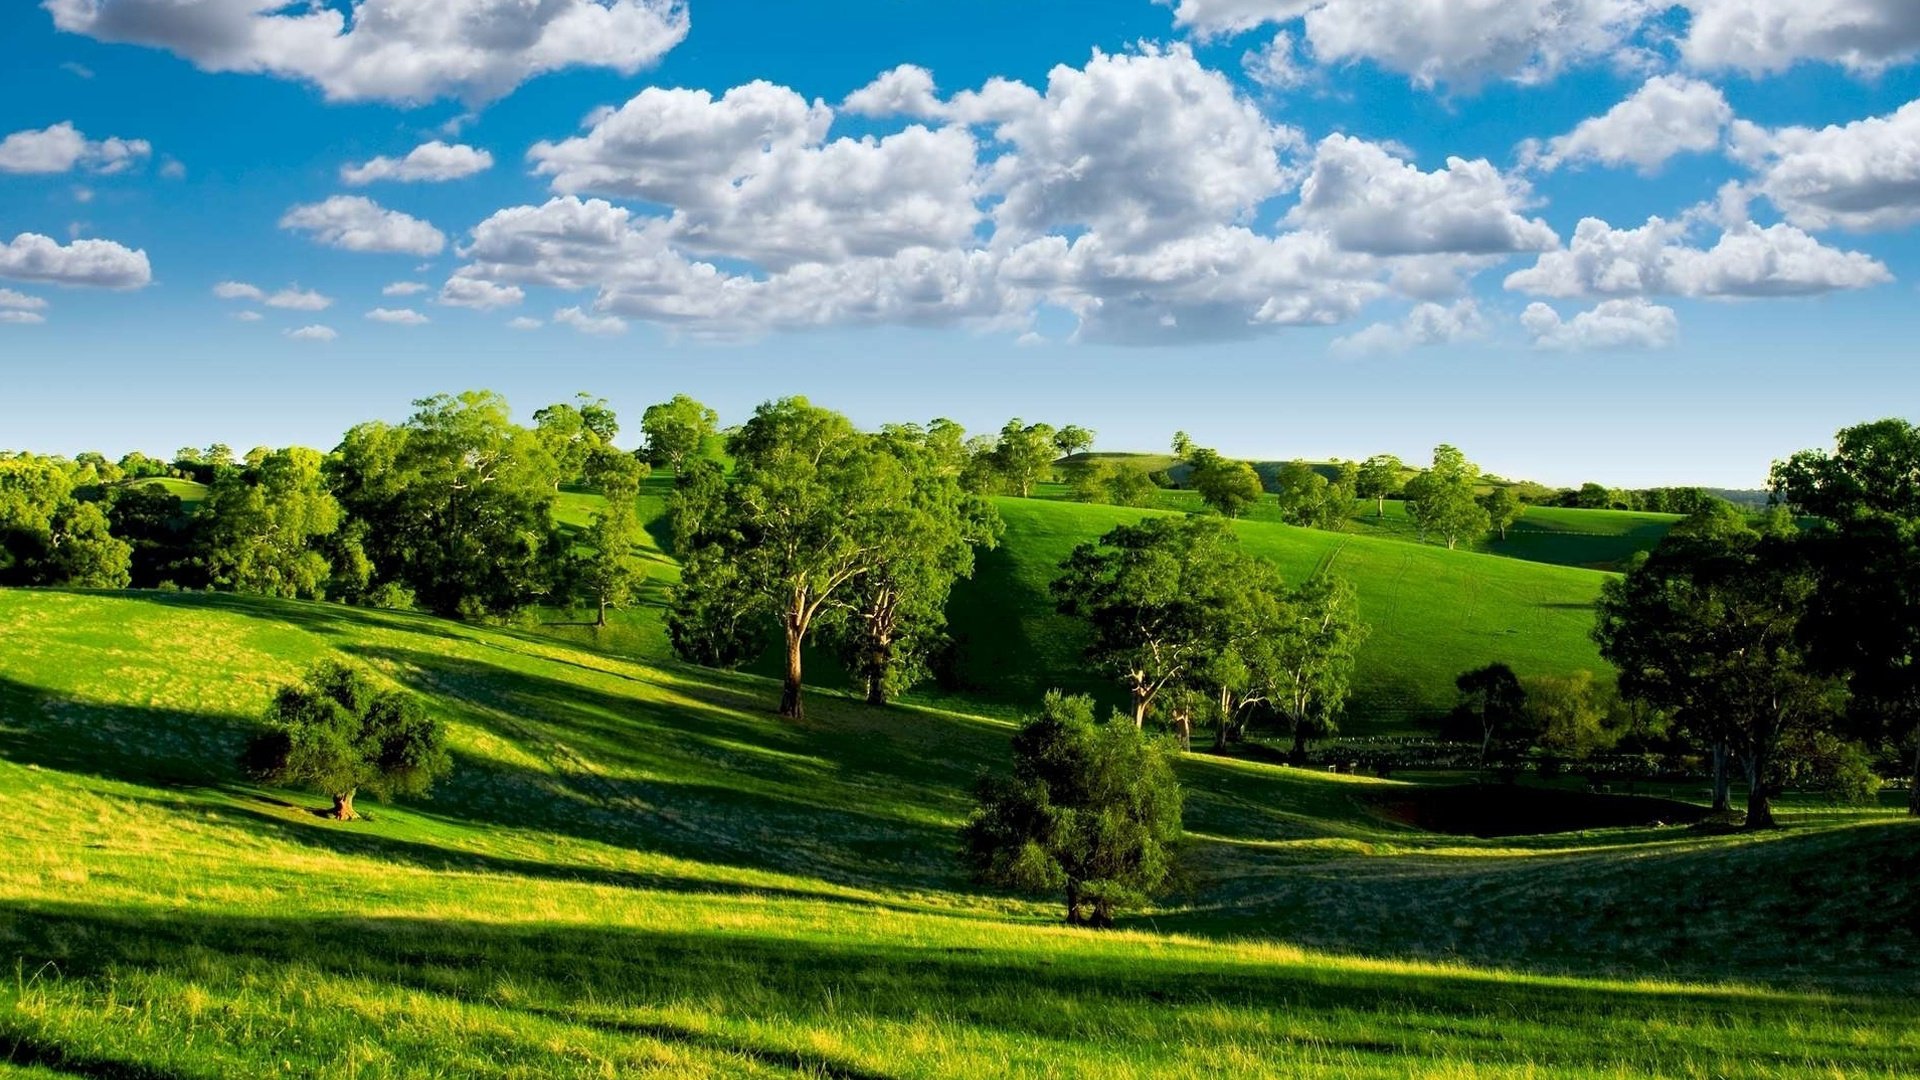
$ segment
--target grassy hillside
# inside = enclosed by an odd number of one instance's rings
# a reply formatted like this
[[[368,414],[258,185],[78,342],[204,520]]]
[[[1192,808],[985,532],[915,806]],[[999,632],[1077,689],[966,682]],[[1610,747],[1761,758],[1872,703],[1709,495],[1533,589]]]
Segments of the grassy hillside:
[[[974,774],[1004,762],[1008,726],[964,715],[816,698],[803,725],[775,720],[766,681],[620,660],[531,635],[330,606],[195,594],[0,593],[0,963],[0,1075],[128,1077],[267,1076],[1480,1076],[1904,1076],[1920,1068],[1908,994],[1920,956],[1920,826],[1872,814],[1788,813],[1789,830],[1762,841],[1648,827],[1489,842],[1419,833],[1376,812],[1373,796],[1408,786],[1203,758],[1184,761],[1191,865],[1185,890],[1112,934],[1064,929],[1051,906],[980,893],[956,870],[952,844]],[[344,656],[422,694],[450,730],[457,770],[427,801],[345,825],[316,818],[311,794],[261,790],[237,778],[230,761],[274,687],[322,656]]]
[[[1325,564],[1352,581],[1371,632],[1361,651],[1351,708],[1355,731],[1397,731],[1421,716],[1445,712],[1455,701],[1454,676],[1492,661],[1506,662],[1523,675],[1609,670],[1587,635],[1603,574],[1404,543],[1372,536],[1332,533],[1258,521],[1241,521],[1235,527],[1246,550],[1277,563],[1289,579],[1298,581]],[[1029,701],[1049,687],[1096,692],[1117,704],[1118,694],[1109,683],[1086,671],[1079,655],[1087,637],[1082,623],[1056,614],[1046,588],[1072,547],[1149,511],[1051,501],[997,499],[1008,532],[999,550],[982,555],[975,578],[958,586],[949,612],[953,633],[961,642],[960,676],[969,692],[1000,700]]]

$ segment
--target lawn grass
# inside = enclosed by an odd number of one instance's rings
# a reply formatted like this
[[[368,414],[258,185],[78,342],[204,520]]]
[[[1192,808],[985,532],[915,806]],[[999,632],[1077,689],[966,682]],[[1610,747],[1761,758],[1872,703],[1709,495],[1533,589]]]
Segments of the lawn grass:
[[[1009,724],[929,707],[874,710],[834,693],[815,694],[803,725],[777,720],[769,681],[625,659],[532,633],[325,605],[211,595],[0,591],[0,964],[0,1075],[128,1077],[271,1076],[1174,1076],[1895,1077],[1920,1071],[1911,993],[1920,959],[1920,826],[1879,811],[1785,813],[1788,829],[1762,839],[1650,827],[1486,841],[1421,833],[1371,811],[1368,796],[1401,785],[1196,755],[1182,761],[1189,838],[1182,888],[1114,933],[1064,929],[1051,904],[978,890],[958,868],[954,838],[978,772],[1004,766]],[[420,693],[449,730],[457,769],[428,799],[345,824],[317,818],[313,794],[259,789],[236,774],[232,759],[274,688],[323,656],[345,657]]]

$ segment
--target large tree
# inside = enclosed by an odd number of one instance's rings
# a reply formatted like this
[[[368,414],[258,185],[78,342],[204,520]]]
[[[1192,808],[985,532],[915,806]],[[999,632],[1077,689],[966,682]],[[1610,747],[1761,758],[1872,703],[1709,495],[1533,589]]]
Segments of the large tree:
[[[111,534],[109,520],[99,505],[75,498],[67,463],[50,458],[22,457],[0,460],[0,585],[39,585],[123,589],[130,581],[131,547]]]
[[[646,578],[646,571],[632,553],[642,534],[636,504],[640,485],[649,467],[634,456],[603,446],[589,457],[584,474],[602,492],[604,505],[595,515],[583,538],[588,551],[580,563],[578,577],[583,595],[596,609],[595,626],[606,626],[608,609],[627,605]]]
[[[1775,466],[1771,480],[1776,494],[1799,512],[1822,519],[1810,538],[1823,586],[1816,594],[1811,635],[1815,660],[1826,670],[1848,674],[1851,692],[1850,718],[1855,731],[1896,744],[1905,741],[1912,760],[1908,805],[1910,815],[1920,816],[1920,426],[1893,417],[1839,431],[1833,450],[1806,450]]]
[[[1515,495],[1510,486],[1503,484],[1493,488],[1489,493],[1479,498],[1478,503],[1487,515],[1490,527],[1502,541],[1507,538],[1509,528],[1525,514],[1527,507]]]
[[[1142,726],[1158,694],[1181,681],[1207,657],[1230,597],[1242,586],[1237,542],[1225,522],[1216,517],[1193,515],[1182,517],[1156,517],[1114,528],[1096,542],[1079,544],[1061,566],[1062,573],[1050,586],[1062,613],[1085,618],[1093,631],[1087,658],[1120,680],[1130,695],[1134,723]]]
[[[1092,430],[1073,424],[1068,424],[1056,430],[1053,435],[1054,446],[1062,457],[1067,458],[1090,451],[1097,434]]]
[[[841,658],[847,670],[863,684],[867,703],[880,706],[924,677],[929,653],[944,638],[946,601],[956,579],[972,576],[975,547],[996,545],[1003,526],[987,500],[965,491],[943,455],[939,438],[912,424],[885,428],[876,440],[877,449],[894,458],[905,471],[910,493],[905,501],[878,511],[873,524],[874,545],[866,571],[850,584],[844,616],[837,625]]]
[[[1067,924],[1111,927],[1115,913],[1162,891],[1171,879],[1174,850],[1181,833],[1182,798],[1167,745],[1118,716],[1104,724],[1094,721],[1092,700],[1049,692],[1039,715],[1013,738],[1013,778],[984,777],[978,791],[978,808],[962,832],[967,858],[979,880],[1008,887],[1063,896]]]
[[[1190,468],[1188,483],[1198,493],[1205,504],[1229,518],[1237,518],[1244,510],[1258,502],[1264,492],[1262,482],[1253,467],[1246,462],[1226,459],[1211,449],[1192,448],[1188,456]]]
[[[357,818],[353,799],[362,788],[380,798],[421,794],[452,767],[443,732],[414,695],[398,690],[383,690],[362,671],[337,662],[323,662],[311,670],[300,684],[282,687],[267,710],[267,729],[251,740],[242,754],[241,764],[252,777],[266,782],[314,787],[333,800],[327,815],[341,821]]]
[[[349,430],[327,465],[335,494],[351,516],[366,524],[364,543],[378,584],[408,587],[426,609],[445,615],[506,615],[552,592],[554,570],[564,563],[564,541],[550,514],[560,469],[538,433],[512,423],[505,399],[491,392],[473,391],[418,400],[416,413],[401,427],[372,421]]]
[[[560,480],[567,482],[585,481],[589,463],[596,453],[611,446],[619,430],[616,414],[606,401],[581,391],[573,404],[559,403],[542,408],[533,414],[535,429],[558,466]]]
[[[1293,738],[1292,759],[1297,763],[1305,761],[1308,740],[1335,734],[1350,691],[1358,649],[1368,630],[1359,618],[1354,590],[1348,582],[1323,571],[1285,595],[1268,662],[1269,700],[1290,727]]]
[[[280,597],[318,599],[325,595],[333,568],[324,550],[325,541],[339,528],[343,514],[323,475],[323,455],[303,446],[264,453],[253,466],[223,472],[195,514],[196,557],[206,582],[218,589]]]
[[[992,460],[996,469],[1008,484],[1022,497],[1028,497],[1036,483],[1046,478],[1057,453],[1055,429],[1046,423],[1025,424],[1018,418],[1013,418],[1004,425],[994,446]]]
[[[1443,444],[1435,449],[1431,466],[1406,483],[1404,491],[1408,509],[1423,539],[1431,535],[1440,536],[1450,550],[1460,541],[1485,534],[1490,524],[1487,512],[1477,503],[1476,492],[1479,470],[1457,448]]]
[[[802,717],[803,647],[819,628],[846,615],[855,584],[874,567],[896,508],[912,504],[913,479],[902,461],[839,414],[794,397],[764,404],[727,441],[735,470],[700,506],[689,501],[678,508],[699,523],[686,530],[691,550],[668,624],[679,653],[693,659],[725,653],[713,648],[715,641],[735,646],[739,639],[714,628],[751,626],[756,618],[775,621],[783,638],[785,661],[780,716]]]
[[[677,475],[699,454],[706,439],[714,434],[718,421],[718,413],[685,394],[677,394],[668,401],[650,406],[643,412],[642,425],[648,458],[652,465],[670,467]]]
[[[1399,458],[1390,454],[1380,454],[1367,458],[1359,467],[1356,477],[1356,493],[1358,497],[1376,501],[1376,517],[1384,517],[1384,500],[1400,493],[1405,485],[1405,467]]]
[[[1508,665],[1496,662],[1461,674],[1456,679],[1456,688],[1460,696],[1457,714],[1470,719],[1481,738],[1480,763],[1486,764],[1497,743],[1509,741],[1524,733],[1529,717],[1526,708],[1526,692],[1520,680]]]

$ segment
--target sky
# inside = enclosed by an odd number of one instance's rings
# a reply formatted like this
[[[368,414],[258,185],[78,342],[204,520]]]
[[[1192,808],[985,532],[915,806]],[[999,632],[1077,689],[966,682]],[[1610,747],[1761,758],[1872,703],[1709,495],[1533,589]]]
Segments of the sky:
[[[736,423],[762,400],[799,393],[869,424],[945,416],[989,432],[1011,416],[1095,428],[1102,450],[1161,450],[1178,428],[1234,457],[1421,459],[1447,441],[1494,473],[1557,484],[1761,486],[1770,462],[1864,419],[1916,414],[1920,191],[1920,4],[1905,0],[978,0],[51,0],[0,4],[0,448],[168,452],[181,445],[331,445],[355,421],[404,418],[414,398],[475,387],[503,391],[521,415],[588,390],[627,414],[630,443],[645,404],[690,392]]]

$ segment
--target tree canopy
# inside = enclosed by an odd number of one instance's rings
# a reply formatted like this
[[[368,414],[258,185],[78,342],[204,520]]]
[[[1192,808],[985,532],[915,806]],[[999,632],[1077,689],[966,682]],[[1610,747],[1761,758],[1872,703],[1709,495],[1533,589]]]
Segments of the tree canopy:
[[[452,767],[441,728],[425,711],[416,697],[401,690],[383,690],[364,672],[333,660],[314,666],[300,684],[282,687],[266,712],[267,729],[248,743],[241,762],[252,777],[269,783],[309,786],[332,798],[331,817],[349,821],[357,816],[353,804],[356,793],[363,789],[381,799],[422,794]]]

